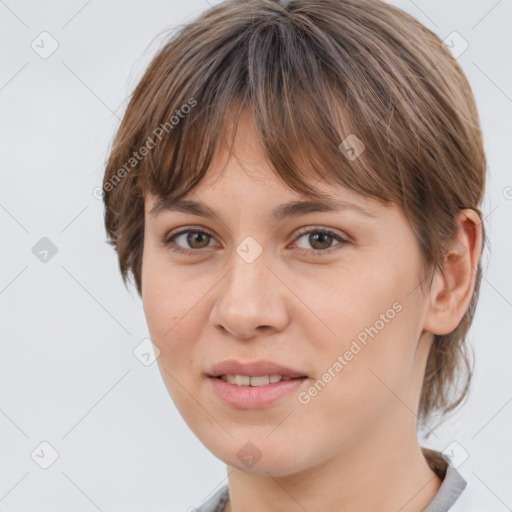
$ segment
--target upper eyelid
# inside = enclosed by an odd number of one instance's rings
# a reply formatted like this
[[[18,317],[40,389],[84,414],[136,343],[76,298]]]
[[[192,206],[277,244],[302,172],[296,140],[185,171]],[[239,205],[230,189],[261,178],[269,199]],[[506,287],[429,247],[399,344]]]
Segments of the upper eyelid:
[[[216,236],[212,231],[207,228],[203,226],[197,226],[192,225],[188,226],[184,226],[180,228],[176,228],[168,232],[165,237],[169,238],[169,237],[185,233],[190,231],[203,232],[208,234],[212,236]],[[311,231],[327,231],[337,235],[337,229],[319,225],[312,225],[310,226],[305,226],[301,228],[297,228],[295,231],[295,236],[301,235],[307,233]],[[338,236],[348,238],[348,235],[340,235]]]
[[[214,237],[216,236],[211,231],[206,228],[197,226],[183,226],[185,227],[173,229],[165,235],[163,239],[168,240],[172,238],[183,234],[189,232],[203,232],[208,235]]]

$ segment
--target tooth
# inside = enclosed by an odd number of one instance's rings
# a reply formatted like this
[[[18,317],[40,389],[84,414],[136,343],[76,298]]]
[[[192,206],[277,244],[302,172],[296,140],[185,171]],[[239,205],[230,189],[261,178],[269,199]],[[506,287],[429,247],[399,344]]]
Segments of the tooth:
[[[237,375],[235,377],[235,383],[236,385],[249,386],[250,384],[251,377],[247,376]]]
[[[250,377],[250,382],[251,386],[260,386],[269,384],[269,376],[259,376],[255,377]]]
[[[222,375],[221,379],[231,384],[242,386],[261,386],[269,384],[276,383],[282,381],[288,381],[293,379],[290,377],[286,377],[275,374],[270,375],[250,377],[251,376],[239,375]]]

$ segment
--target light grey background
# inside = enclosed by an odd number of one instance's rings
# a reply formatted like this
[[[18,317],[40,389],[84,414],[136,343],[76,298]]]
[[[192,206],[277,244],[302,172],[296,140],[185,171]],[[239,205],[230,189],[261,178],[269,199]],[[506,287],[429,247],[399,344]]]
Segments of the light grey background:
[[[107,150],[130,93],[157,47],[155,38],[162,30],[187,22],[209,7],[205,0],[174,1],[38,1],[0,0],[1,47],[0,92],[1,223],[0,284],[1,349],[0,354],[0,511],[183,511],[198,504],[225,482],[225,465],[213,457],[187,428],[168,395],[155,363],[147,367],[132,353],[148,335],[142,305],[133,287],[129,293],[122,283],[113,249],[105,243],[102,203],[92,193],[100,185]],[[444,38],[456,30],[470,46],[457,58],[469,79],[479,106],[489,166],[484,209],[491,246],[485,257],[486,270],[476,317],[469,336],[478,360],[470,399],[463,408],[423,444],[442,450],[455,441],[454,454],[460,460],[469,454],[458,470],[469,482],[491,498],[497,511],[512,509],[512,377],[512,288],[511,256],[512,192],[511,153],[512,75],[510,67],[512,0],[450,1],[403,0],[394,2]],[[57,247],[57,253],[44,264],[31,249],[45,236]],[[57,50],[45,60],[39,54],[51,49],[52,40],[39,34],[46,30],[58,44]],[[51,462],[52,449],[41,442],[48,442],[59,456],[46,470],[40,465]]]

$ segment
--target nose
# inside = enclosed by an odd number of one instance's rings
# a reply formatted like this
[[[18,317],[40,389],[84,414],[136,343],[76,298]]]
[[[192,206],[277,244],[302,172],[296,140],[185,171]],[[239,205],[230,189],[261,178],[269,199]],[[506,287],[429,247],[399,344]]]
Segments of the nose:
[[[215,289],[217,293],[210,317],[210,321],[215,328],[229,334],[238,339],[246,340],[263,335],[268,336],[273,333],[281,331],[288,325],[290,316],[287,306],[290,302],[286,296],[287,289],[268,266],[263,254],[250,264],[235,252],[232,266],[228,273]]]

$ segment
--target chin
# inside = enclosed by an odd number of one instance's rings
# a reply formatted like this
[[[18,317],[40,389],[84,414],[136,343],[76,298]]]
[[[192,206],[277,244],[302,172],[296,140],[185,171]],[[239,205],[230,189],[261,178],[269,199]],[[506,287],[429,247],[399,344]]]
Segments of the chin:
[[[242,442],[231,437],[229,443],[220,445],[217,439],[213,444],[203,443],[213,455],[228,465],[246,473],[257,474],[265,476],[271,475],[277,477],[285,476],[297,473],[308,466],[307,462],[308,456],[296,446],[286,446],[276,438],[277,444],[266,438],[267,432],[261,436],[261,440],[247,436],[247,442]]]

